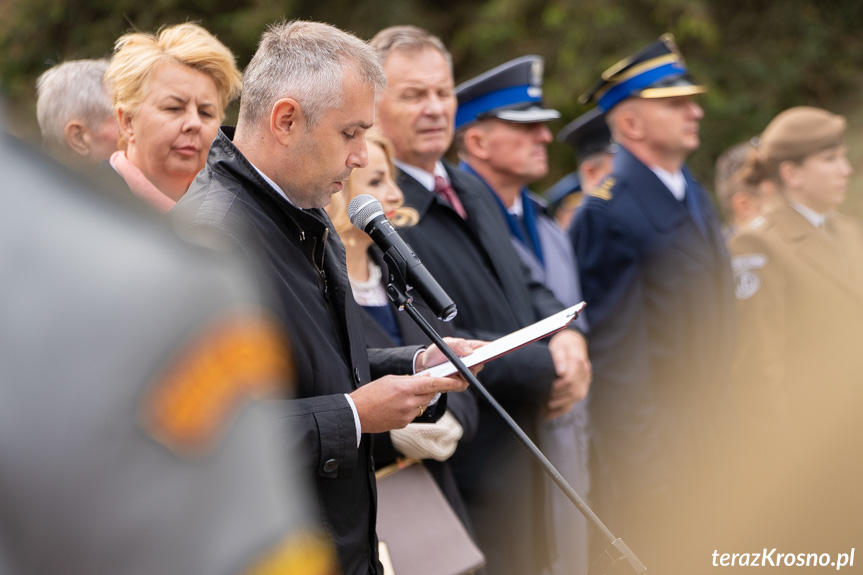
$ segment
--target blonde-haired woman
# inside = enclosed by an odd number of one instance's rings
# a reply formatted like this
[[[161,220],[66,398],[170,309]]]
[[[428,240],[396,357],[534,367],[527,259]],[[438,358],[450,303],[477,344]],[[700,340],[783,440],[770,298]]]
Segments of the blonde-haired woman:
[[[115,44],[115,52],[105,78],[111,91],[120,129],[120,150],[111,157],[110,164],[134,193],[162,212],[167,212],[186,191],[198,172],[203,168],[211,144],[223,119],[226,106],[241,93],[242,78],[231,51],[206,30],[196,24],[186,23],[161,29],[157,34],[133,33],[122,36]]]
[[[365,308],[387,306],[389,302],[382,280],[382,264],[372,248],[374,242],[367,234],[352,225],[348,217],[347,208],[351,200],[361,194],[369,194],[379,200],[386,216],[396,228],[412,225],[418,221],[418,213],[411,208],[403,207],[403,194],[395,183],[391,145],[378,131],[372,130],[367,133],[368,151],[368,165],[364,168],[354,169],[342,192],[333,195],[327,210],[346,248],[348,274],[356,301]],[[401,337],[397,332],[391,334],[398,345]],[[375,315],[376,320],[381,316]]]
[[[368,348],[383,348],[401,345],[430,344],[429,339],[406,313],[398,311],[388,298],[386,291],[388,272],[381,253],[367,234],[352,225],[348,217],[347,208],[351,200],[360,194],[370,194],[380,201],[385,215],[396,228],[415,224],[419,218],[415,210],[402,206],[403,196],[394,179],[391,144],[374,128],[365,134],[368,144],[368,166],[353,171],[343,190],[333,196],[327,211],[345,246],[348,274],[355,300],[364,311],[363,324]],[[470,392],[449,393],[446,412],[435,424],[413,423],[402,429],[375,436],[374,449],[375,464],[379,468],[393,462],[399,455],[423,460],[452,507],[465,525],[471,529],[464,503],[447,460],[454,452],[460,440],[469,440],[475,433],[479,415],[476,400]],[[442,336],[455,336],[452,326],[437,319],[428,307],[413,293],[415,306]]]

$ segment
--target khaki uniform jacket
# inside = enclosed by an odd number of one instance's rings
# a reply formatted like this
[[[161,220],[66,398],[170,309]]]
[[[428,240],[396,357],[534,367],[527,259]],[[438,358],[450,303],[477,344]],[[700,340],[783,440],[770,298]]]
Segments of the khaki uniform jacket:
[[[848,387],[863,381],[863,354],[859,348],[863,339],[863,236],[855,222],[840,214],[830,214],[823,229],[816,228],[784,199],[777,199],[766,212],[730,240],[738,311],[739,328],[734,368],[734,380],[741,400],[762,414],[787,415],[809,413],[820,403],[829,410],[828,401],[847,397]]]

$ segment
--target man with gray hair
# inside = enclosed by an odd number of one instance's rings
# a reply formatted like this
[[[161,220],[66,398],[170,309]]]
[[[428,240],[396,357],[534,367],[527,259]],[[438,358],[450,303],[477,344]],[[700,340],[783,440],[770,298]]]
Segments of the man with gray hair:
[[[37,98],[37,116],[45,150],[57,159],[71,167],[85,170],[93,169],[117,150],[118,126],[103,79],[109,63],[107,59],[92,60],[86,59],[63,62],[45,71],[37,80],[36,86]]]
[[[244,91],[236,130],[223,126],[213,144],[206,165],[172,213],[189,228],[212,226],[225,233],[252,262],[260,285],[270,291],[273,311],[292,338],[297,382],[295,398],[282,400],[279,413],[290,427],[285,436],[306,459],[302,461],[317,489],[320,520],[336,549],[345,575],[383,573],[377,554],[375,481],[372,465],[370,434],[404,427],[419,416],[428,421],[443,414],[443,400],[428,406],[438,392],[461,391],[467,386],[462,379],[387,375],[412,373],[444,360],[439,351],[417,347],[367,351],[359,307],[355,304],[348,280],[344,248],[322,207],[340,190],[353,169],[367,165],[365,132],[373,124],[375,94],[385,86],[385,78],[373,50],[359,39],[326,24],[297,21],[270,26],[244,74]],[[460,341],[453,347],[461,356],[469,352],[469,344]]]
[[[492,339],[522,328],[564,308],[543,284],[533,279],[511,243],[509,227],[495,199],[477,178],[441,160],[453,140],[456,100],[450,55],[439,38],[413,26],[394,26],[381,31],[371,41],[383,63],[389,87],[377,100],[380,127],[393,143],[405,204],[420,213],[419,223],[400,232],[460,310],[453,322],[463,336]],[[480,423],[475,439],[460,445],[451,460],[490,574],[542,574],[553,563],[548,509],[544,502],[546,484],[542,473],[492,410],[480,403]],[[561,419],[587,394],[592,376],[584,336],[575,329],[565,329],[552,336],[547,343],[533,343],[488,364],[479,378],[524,431],[536,439],[543,420]]]

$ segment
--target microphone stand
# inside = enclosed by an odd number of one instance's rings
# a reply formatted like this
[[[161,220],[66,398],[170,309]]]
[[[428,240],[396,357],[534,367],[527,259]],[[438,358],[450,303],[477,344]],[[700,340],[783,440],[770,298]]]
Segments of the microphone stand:
[[[438,347],[470,385],[476,395],[480,396],[501,419],[510,431],[534,459],[584,516],[607,539],[602,555],[593,562],[590,568],[591,575],[640,575],[648,570],[622,539],[615,537],[612,533],[520,427],[478,380],[413,305],[411,296],[407,295],[407,283],[398,274],[391,274],[387,289],[388,297],[399,309],[403,309]],[[389,269],[399,269],[391,264]]]

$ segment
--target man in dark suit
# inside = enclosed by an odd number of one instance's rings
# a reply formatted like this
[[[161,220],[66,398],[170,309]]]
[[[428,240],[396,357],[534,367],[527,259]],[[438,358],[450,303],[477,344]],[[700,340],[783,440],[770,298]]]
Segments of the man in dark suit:
[[[690,81],[682,58],[669,34],[607,71],[589,94],[604,112],[617,145],[613,173],[591,192],[579,211],[571,232],[578,258],[591,333],[590,349],[597,377],[589,404],[598,464],[593,482],[600,494],[601,512],[613,531],[622,536],[652,572],[676,573],[686,569],[686,552],[701,542],[706,516],[700,504],[710,498],[698,488],[707,485],[715,450],[715,416],[727,386],[733,333],[734,298],[729,260],[716,215],[706,194],[684,166],[685,158],[699,147],[699,124],[704,112],[691,97],[706,90]]]
[[[383,375],[408,374],[442,360],[441,352],[421,351],[421,347],[367,352],[359,309],[354,300],[348,279],[343,246],[323,208],[355,168],[367,165],[365,132],[373,123],[375,93],[385,85],[383,73],[373,51],[361,40],[325,24],[297,21],[270,27],[244,74],[244,93],[236,129],[222,128],[212,146],[207,164],[172,213],[188,227],[216,227],[250,258],[261,286],[272,291],[276,315],[294,342],[297,383],[296,398],[284,401],[282,415],[292,423],[288,436],[305,458],[304,465],[317,490],[320,520],[336,549],[345,575],[381,573],[375,530],[376,494],[369,434],[401,428],[428,410],[436,393],[466,388],[460,379]],[[460,342],[457,353],[467,352],[466,344]]]
[[[508,225],[512,244],[520,258],[530,270],[532,278],[548,287],[565,306],[572,306],[582,301],[575,257],[568,237],[548,215],[544,201],[526,187],[548,174],[547,146],[553,139],[546,122],[560,118],[559,111],[545,108],[542,100],[543,60],[540,56],[529,55],[512,60],[456,86],[458,105],[455,140],[462,170],[477,177],[497,204]],[[549,459],[575,490],[586,496],[588,489],[588,430],[586,405],[582,400],[570,412],[540,426],[539,445]],[[586,518],[568,501],[566,494],[556,489],[549,478],[548,493],[553,561],[551,574],[585,575],[589,565]],[[579,329],[586,332],[587,326],[583,316],[577,319]]]
[[[388,90],[378,97],[378,124],[393,143],[405,204],[417,210],[421,218],[416,225],[400,232],[459,308],[454,321],[463,334],[482,339],[497,338],[563,309],[562,304],[540,283],[533,281],[510,242],[509,229],[495,200],[477,179],[440,160],[453,139],[456,98],[449,54],[439,39],[416,27],[400,26],[380,31],[370,43],[377,49],[387,76]],[[548,556],[543,480],[541,472],[488,407],[481,404],[480,424],[476,439],[460,447],[452,461],[491,574],[535,574],[547,569],[553,559]],[[480,376],[489,389],[520,425],[534,438],[541,418],[553,419],[569,412],[575,403],[585,397],[591,378],[584,336],[572,329],[555,334],[548,343],[531,345],[488,364]]]

